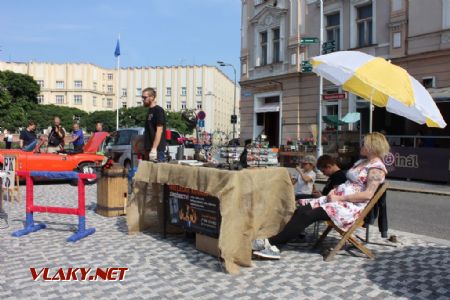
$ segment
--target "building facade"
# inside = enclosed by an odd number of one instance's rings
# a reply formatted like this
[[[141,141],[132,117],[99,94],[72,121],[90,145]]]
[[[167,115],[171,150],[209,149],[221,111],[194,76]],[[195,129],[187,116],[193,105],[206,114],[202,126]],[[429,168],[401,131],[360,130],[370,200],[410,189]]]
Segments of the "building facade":
[[[310,44],[301,43],[302,38],[318,38],[320,34],[320,0],[242,0],[241,47],[241,130],[243,138],[255,138],[263,132],[267,135],[272,145],[285,144],[288,139],[297,139],[316,135],[318,126],[317,116],[319,107],[319,81],[316,75],[302,71],[302,63],[310,58],[319,54],[319,44],[314,42]],[[450,112],[448,105],[450,85],[450,0],[432,0],[428,1],[412,0],[323,0],[324,42],[335,41],[336,50],[356,50],[389,59],[394,63],[406,68],[414,77],[428,87],[448,124]],[[364,133],[368,130],[369,102],[350,94],[345,101],[323,101],[322,107],[323,115],[335,115],[342,117],[349,112],[360,112],[362,120],[361,128]],[[385,112],[377,108],[374,113],[374,130],[387,130],[389,134],[413,134],[423,127]],[[325,81],[323,94],[342,92],[340,88]],[[447,129],[431,132],[429,134],[450,135]],[[349,130],[357,130],[356,126],[349,126]]]
[[[31,63],[20,63],[0,62],[0,70],[7,70],[32,76],[41,87],[41,92],[38,97],[38,103],[43,104],[51,104],[78,108],[88,112],[100,110],[115,110],[117,101],[119,98],[119,108],[142,106],[142,90],[148,87],[156,88],[158,104],[168,111],[179,111],[189,109],[205,111],[206,115],[204,128],[206,132],[223,131],[231,136],[232,130],[230,119],[233,112],[234,98],[234,83],[219,68],[208,66],[138,67],[120,69],[120,89],[118,85],[117,70],[102,68],[92,64],[76,64],[70,63],[60,64],[29,62]],[[239,123],[235,130],[239,136]],[[237,95],[241,94],[237,86]],[[238,109],[239,101],[235,101]]]

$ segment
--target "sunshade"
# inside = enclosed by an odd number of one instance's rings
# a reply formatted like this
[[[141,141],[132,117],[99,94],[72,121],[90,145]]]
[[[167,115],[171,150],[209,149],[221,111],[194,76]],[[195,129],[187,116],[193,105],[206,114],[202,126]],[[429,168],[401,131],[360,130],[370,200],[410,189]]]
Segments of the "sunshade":
[[[346,123],[339,119],[337,115],[326,115],[328,116],[323,116],[322,119],[325,123],[335,126],[344,125],[346,125]]]
[[[387,111],[404,117],[420,124],[425,124],[429,127],[438,127],[443,128],[447,125],[440,112],[428,91],[414,78],[408,74],[406,70],[390,63],[383,58],[376,57],[357,51],[341,51],[314,57],[311,60],[314,72],[335,84],[342,86],[343,89],[370,101],[375,105],[381,107],[385,107]]]
[[[350,113],[346,113],[348,114],[341,119],[341,120],[347,124],[352,123],[358,122],[360,119],[360,113],[358,112],[352,112]]]

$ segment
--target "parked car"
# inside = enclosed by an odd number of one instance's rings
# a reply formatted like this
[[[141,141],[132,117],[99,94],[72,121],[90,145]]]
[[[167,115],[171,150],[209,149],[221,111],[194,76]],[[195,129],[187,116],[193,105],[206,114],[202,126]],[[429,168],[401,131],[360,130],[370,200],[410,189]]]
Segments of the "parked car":
[[[24,171],[75,171],[83,173],[94,173],[97,168],[99,168],[106,163],[107,159],[104,155],[97,154],[100,146],[108,135],[109,133],[102,132],[93,134],[84,146],[82,152],[61,151],[60,153],[46,153],[46,148],[41,141],[33,151],[29,152],[19,149],[0,150],[0,164],[3,165],[5,155],[16,155],[17,170]]]
[[[106,150],[106,154],[115,162],[125,167],[125,168],[129,168],[133,165],[136,165],[136,161],[133,161],[132,153],[132,149],[131,144],[134,136],[143,136],[145,129],[142,127],[136,127],[134,128],[123,128],[111,134],[110,138],[107,142]],[[183,137],[180,133],[173,129],[169,129],[171,132],[171,139],[167,141],[168,148],[170,157],[173,159],[176,157],[177,149],[179,145],[179,139]]]

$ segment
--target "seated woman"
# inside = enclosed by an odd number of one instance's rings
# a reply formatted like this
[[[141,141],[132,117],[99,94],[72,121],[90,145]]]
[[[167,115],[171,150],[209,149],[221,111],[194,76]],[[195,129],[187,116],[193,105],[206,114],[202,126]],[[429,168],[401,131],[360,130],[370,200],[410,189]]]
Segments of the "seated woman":
[[[328,195],[313,199],[305,199],[301,200],[301,206],[297,208],[292,217],[281,232],[274,236],[264,240],[255,240],[252,245],[255,255],[263,258],[276,259],[280,259],[280,250],[274,245],[284,244],[294,238],[308,226],[316,221],[327,220],[331,220],[340,228],[345,231],[349,229],[359,216],[360,212],[365,208],[369,201],[374,195],[380,184],[384,182],[387,171],[382,159],[389,152],[389,145],[384,135],[375,132],[365,136],[363,145],[360,151],[361,156],[367,157],[356,162],[352,168],[347,172],[347,181],[331,191]]]

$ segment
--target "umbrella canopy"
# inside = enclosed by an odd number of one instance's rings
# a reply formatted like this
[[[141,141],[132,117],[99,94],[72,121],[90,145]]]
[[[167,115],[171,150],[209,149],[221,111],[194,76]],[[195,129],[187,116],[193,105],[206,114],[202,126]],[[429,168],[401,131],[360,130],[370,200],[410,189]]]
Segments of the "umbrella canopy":
[[[447,125],[431,96],[428,92],[418,81],[408,74],[406,70],[391,63],[382,58],[376,57],[357,51],[340,51],[329,54],[313,57],[311,60],[314,72],[337,85],[342,85],[343,89],[368,100],[375,105],[381,107],[385,107],[387,111],[407,118],[419,124],[427,124],[428,127],[438,127],[443,128]]]
[[[340,125],[346,125],[346,123],[339,119],[337,115],[326,115],[328,116],[323,116],[322,119],[325,123],[332,125],[336,127]]]

